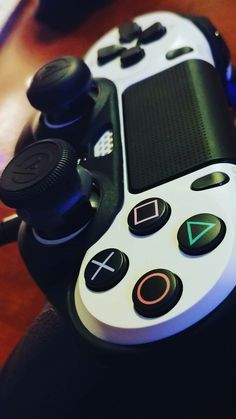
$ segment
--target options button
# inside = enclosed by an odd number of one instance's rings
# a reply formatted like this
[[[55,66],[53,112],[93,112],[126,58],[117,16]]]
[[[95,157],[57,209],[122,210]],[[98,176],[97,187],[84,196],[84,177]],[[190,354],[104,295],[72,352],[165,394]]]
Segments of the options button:
[[[197,179],[192,183],[191,188],[192,190],[199,191],[205,190],[207,189],[216,187],[221,186],[229,182],[230,179],[228,175],[222,172],[214,172]]]
[[[188,53],[193,51],[193,48],[186,46],[180,48],[168,51],[166,55],[166,58],[169,60],[176,58],[180,56]]]

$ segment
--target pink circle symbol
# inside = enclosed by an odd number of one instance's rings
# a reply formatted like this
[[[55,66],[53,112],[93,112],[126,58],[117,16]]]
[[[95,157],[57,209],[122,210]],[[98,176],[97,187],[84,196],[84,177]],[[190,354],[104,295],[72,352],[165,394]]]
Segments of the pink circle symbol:
[[[142,304],[151,305],[158,303],[164,299],[168,293],[170,289],[170,280],[166,274],[159,272],[154,272],[156,273],[152,273],[144,277],[138,286],[137,291],[137,297]],[[141,290],[143,285],[151,278],[156,278],[158,281],[160,277],[165,280],[166,286],[165,290],[161,296],[156,299],[148,301],[144,299],[141,295]]]

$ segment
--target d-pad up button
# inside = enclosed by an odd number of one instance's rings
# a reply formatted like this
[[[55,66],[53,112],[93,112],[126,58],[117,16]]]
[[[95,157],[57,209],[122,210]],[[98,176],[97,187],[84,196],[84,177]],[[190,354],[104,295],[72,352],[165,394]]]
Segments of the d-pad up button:
[[[99,292],[100,291],[105,291],[110,289],[119,283],[125,275],[128,269],[129,262],[128,261],[128,257],[122,252],[117,249],[111,248],[102,251],[95,255],[88,263],[84,273],[86,285],[90,290]]]
[[[214,215],[206,213],[202,213],[191,217],[184,222],[179,229],[177,234],[177,238],[179,243],[180,248],[184,253],[192,255],[201,255],[209,252],[216,248],[220,244],[224,237],[226,232],[226,228],[225,224],[222,219]]]
[[[135,22],[131,21],[127,21],[129,22],[126,22],[119,27],[120,42],[123,43],[129,43],[131,42],[139,36],[141,32],[142,31],[140,26]]]
[[[132,296],[135,310],[144,317],[153,318],[163,315],[172,309],[176,305],[180,298],[182,293],[182,282],[178,276],[170,271],[165,269],[156,269],[148,272],[141,277],[136,284],[133,290]]]

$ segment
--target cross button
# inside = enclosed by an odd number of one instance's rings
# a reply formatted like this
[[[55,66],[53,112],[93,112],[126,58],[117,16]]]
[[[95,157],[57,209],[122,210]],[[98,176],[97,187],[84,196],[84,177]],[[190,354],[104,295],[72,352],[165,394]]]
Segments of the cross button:
[[[84,276],[87,287],[93,291],[105,291],[113,287],[119,283],[126,273],[128,268],[128,257],[122,252],[117,249],[110,248],[112,249],[106,249],[100,252],[93,257],[89,262],[86,267]]]

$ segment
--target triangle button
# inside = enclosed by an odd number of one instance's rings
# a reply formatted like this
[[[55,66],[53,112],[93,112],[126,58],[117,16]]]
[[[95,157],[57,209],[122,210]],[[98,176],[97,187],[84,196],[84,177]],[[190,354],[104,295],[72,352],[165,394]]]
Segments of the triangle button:
[[[214,223],[202,222],[191,221],[187,221],[187,228],[189,239],[190,246],[191,246],[204,236],[204,235],[208,233],[208,231],[215,227],[216,224]],[[202,231],[201,230],[198,234],[194,236],[194,226],[196,227],[200,227]]]
[[[205,213],[201,213],[193,216],[185,221],[181,226],[178,231],[177,237],[180,249],[186,254],[195,255],[199,255],[207,253],[211,251],[219,245],[223,239],[225,235],[226,231],[226,227],[224,221],[218,217],[212,214]]]

